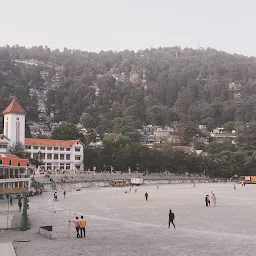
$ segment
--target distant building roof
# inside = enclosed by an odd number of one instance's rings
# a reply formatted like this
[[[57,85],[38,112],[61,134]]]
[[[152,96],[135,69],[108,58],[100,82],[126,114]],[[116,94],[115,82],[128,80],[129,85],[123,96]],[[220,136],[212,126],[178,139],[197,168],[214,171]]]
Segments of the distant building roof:
[[[7,108],[3,111],[4,116],[5,114],[9,114],[12,113],[17,114],[21,114],[25,115],[26,113],[19,103],[18,102],[16,98],[14,98]]]
[[[28,159],[24,159],[17,157],[19,156],[9,154],[1,153],[0,154],[0,161],[1,159],[0,165],[5,165],[16,166],[20,166],[24,167],[29,166],[29,162]]]
[[[67,147],[71,147],[76,143],[80,141],[78,140],[59,140],[45,139],[29,138],[25,138],[24,144],[27,145],[45,146],[52,146]]]
[[[187,146],[173,146],[172,148],[175,150],[183,151],[184,153],[193,154],[191,153],[196,153],[196,150],[194,148]]]

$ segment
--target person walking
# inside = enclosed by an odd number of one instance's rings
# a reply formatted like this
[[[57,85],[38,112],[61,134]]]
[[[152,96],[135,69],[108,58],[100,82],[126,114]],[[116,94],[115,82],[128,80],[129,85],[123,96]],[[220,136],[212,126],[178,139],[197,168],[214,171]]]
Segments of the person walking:
[[[19,208],[19,212],[21,212],[22,204],[21,198],[19,198],[18,204]]]
[[[216,197],[214,193],[212,196],[212,199],[214,207],[216,206]]]
[[[27,209],[29,209],[30,203],[29,198],[27,198]]]
[[[148,193],[146,191],[145,196],[147,202],[148,200]]]
[[[58,201],[58,196],[56,190],[54,193],[54,201]]]
[[[65,200],[66,193],[65,189],[63,193],[63,194]]]
[[[236,184],[234,184],[234,190],[236,190]]]
[[[10,196],[10,204],[12,207],[13,200],[12,196]]]
[[[80,236],[79,232],[80,228],[80,222],[78,217],[75,217],[77,218],[73,221],[72,222],[74,223],[76,231],[77,237],[78,239]]]
[[[207,194],[208,204],[209,208],[210,206],[210,202],[211,204],[210,198],[209,194],[208,196]]]
[[[176,228],[176,227],[174,223],[175,214],[174,216],[174,214],[170,209],[169,214],[169,221],[168,224],[169,222],[168,227],[169,229],[170,227],[171,222],[174,228],[175,230]]]
[[[86,221],[82,215],[79,221],[80,232],[80,236],[82,239],[83,235],[83,233],[85,238],[86,236],[85,229],[86,225]]]
[[[206,207],[208,207],[208,195],[206,195],[205,199]]]

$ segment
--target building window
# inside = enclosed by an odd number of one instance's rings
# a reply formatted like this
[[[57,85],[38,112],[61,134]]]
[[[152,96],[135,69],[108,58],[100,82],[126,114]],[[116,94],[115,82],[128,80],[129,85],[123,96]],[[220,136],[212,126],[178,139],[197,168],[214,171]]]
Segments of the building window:
[[[70,168],[70,164],[66,164],[66,169],[69,170]]]
[[[34,153],[33,155],[33,159],[38,159],[39,154],[38,153]]]
[[[16,141],[19,142],[20,142],[20,122],[17,121],[16,124]]]
[[[64,148],[60,148],[60,151],[64,151]]]
[[[80,148],[75,148],[75,152],[80,152]]]
[[[6,149],[7,147],[7,145],[0,145],[0,148],[2,148]]]
[[[45,147],[41,147],[41,150],[45,150]]]
[[[47,150],[52,150],[52,147],[47,147]]]
[[[47,163],[47,169],[50,170],[52,169],[52,164],[51,163]]]
[[[66,151],[70,151],[70,148],[66,148]]]
[[[70,154],[67,154],[66,156],[66,160],[70,160]]]
[[[33,149],[36,150],[38,149],[38,146],[33,146]]]
[[[64,154],[60,154],[60,160],[64,160]]]
[[[8,130],[8,122],[9,121],[5,122],[5,134],[7,138],[9,137]]]
[[[47,155],[45,153],[41,153],[41,159],[45,159],[45,155]]]
[[[75,156],[75,160],[80,160],[81,157],[79,156]]]
[[[64,169],[64,164],[60,164],[60,169]]]
[[[54,154],[54,160],[58,160],[58,154]]]
[[[27,149],[31,149],[31,146],[27,145],[24,147]]]
[[[55,152],[57,149],[58,151],[58,147],[54,147]]]
[[[47,159],[49,159],[47,160],[52,159],[52,154],[47,154]]]
[[[79,170],[81,166],[79,165],[75,165],[76,169],[78,169]]]

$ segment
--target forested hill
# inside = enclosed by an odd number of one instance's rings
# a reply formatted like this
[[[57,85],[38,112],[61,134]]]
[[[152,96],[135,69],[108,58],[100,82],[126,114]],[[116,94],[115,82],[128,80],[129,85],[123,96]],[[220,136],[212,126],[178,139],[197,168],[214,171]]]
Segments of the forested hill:
[[[139,128],[142,124],[167,125],[174,121],[183,122],[192,121],[198,124],[206,124],[210,127],[221,125],[230,121],[240,121],[247,122],[254,121],[256,117],[256,58],[234,55],[212,49],[203,50],[183,49],[178,47],[141,50],[137,52],[131,51],[90,53],[78,50],[74,51],[66,49],[62,52],[44,47],[38,47],[26,48],[17,46],[13,47],[8,46],[0,48],[0,111],[10,102],[9,95],[17,96],[27,111],[29,119],[34,120],[38,119],[37,106],[37,98],[30,93],[32,88],[39,91],[47,90],[46,101],[46,114],[54,113],[55,121],[67,121],[73,123],[81,122],[86,127],[95,128],[99,132],[112,131],[116,132],[133,130]],[[57,87],[51,84],[56,76],[57,71]],[[42,78],[41,71],[47,71],[47,78]]]

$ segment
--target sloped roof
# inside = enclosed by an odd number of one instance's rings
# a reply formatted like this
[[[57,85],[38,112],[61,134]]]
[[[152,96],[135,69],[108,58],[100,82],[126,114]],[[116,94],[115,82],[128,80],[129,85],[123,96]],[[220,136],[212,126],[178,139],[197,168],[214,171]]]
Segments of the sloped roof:
[[[24,110],[19,103],[16,98],[14,98],[7,108],[4,110],[2,114],[8,114],[12,113],[17,114],[21,114],[25,115],[26,114]]]
[[[30,164],[29,163],[28,159],[24,159],[17,157],[19,156],[8,154],[3,153],[1,154],[0,155],[0,160],[2,160],[2,165],[19,166],[26,167]]]
[[[24,144],[27,145],[44,146],[50,146],[55,147],[53,146],[64,147],[72,147],[75,143],[80,142],[77,138],[77,140],[59,140],[45,139],[29,138],[25,138],[25,140]]]
[[[172,148],[175,150],[179,150],[185,152],[183,153],[193,154],[191,153],[196,153],[196,150],[194,148],[187,146],[173,146]]]

